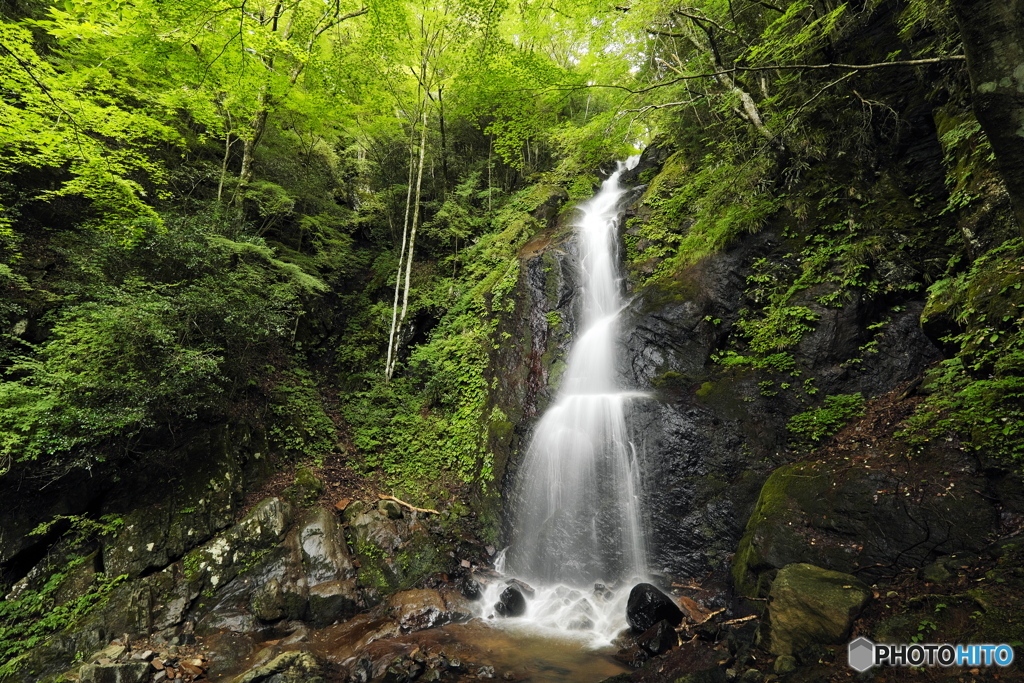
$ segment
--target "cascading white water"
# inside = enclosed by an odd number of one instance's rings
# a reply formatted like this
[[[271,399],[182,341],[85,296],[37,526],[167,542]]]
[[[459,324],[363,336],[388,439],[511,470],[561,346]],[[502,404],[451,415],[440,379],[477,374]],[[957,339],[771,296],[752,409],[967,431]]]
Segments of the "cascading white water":
[[[646,551],[638,500],[638,477],[636,455],[629,440],[626,421],[627,405],[645,394],[616,387],[616,322],[623,306],[618,268],[617,229],[621,198],[626,191],[619,183],[620,173],[636,164],[634,158],[620,164],[594,197],[579,207],[581,214],[575,226],[578,232],[583,303],[581,331],[571,348],[565,373],[554,403],[540,419],[516,476],[512,515],[512,539],[499,569],[536,587],[536,593],[527,603],[527,615],[510,621],[560,631],[583,638],[596,645],[606,643],[625,626],[625,600],[631,582],[646,575]],[[499,581],[484,597],[490,606],[506,585]]]

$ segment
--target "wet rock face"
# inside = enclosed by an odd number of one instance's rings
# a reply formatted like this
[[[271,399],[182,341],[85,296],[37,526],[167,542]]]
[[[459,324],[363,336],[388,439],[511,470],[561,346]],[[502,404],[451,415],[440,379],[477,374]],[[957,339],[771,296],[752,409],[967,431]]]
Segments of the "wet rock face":
[[[643,633],[649,630],[659,622],[666,621],[672,626],[677,626],[682,622],[683,614],[673,600],[653,585],[648,583],[640,583],[633,587],[630,593],[627,604],[627,621],[634,632]]]
[[[53,526],[50,534],[28,535],[34,527],[59,515],[80,515],[93,519],[106,514],[123,520],[117,532],[101,539],[103,562],[107,575],[132,577],[163,568],[232,523],[247,481],[262,465],[265,446],[261,436],[244,427],[223,425],[190,435],[177,449],[147,459],[147,472],[134,475],[98,469],[93,476],[69,477],[56,481],[37,494],[26,492],[18,477],[5,477],[0,483],[0,500],[12,501],[0,519],[0,582],[19,578],[44,556],[67,528],[62,522]]]
[[[630,423],[644,478],[644,504],[650,524],[652,570],[678,576],[698,576],[713,570],[725,571],[766,477],[787,447],[787,422],[792,415],[810,408],[789,391],[762,393],[761,382],[773,384],[794,380],[750,367],[731,369],[714,363],[711,357],[725,348],[741,309],[751,305],[744,290],[753,260],[771,255],[780,246],[775,236],[767,233],[743,238],[730,250],[710,257],[686,270],[673,285],[642,288],[625,313],[621,325],[621,383],[650,393],[651,399],[633,401]],[[918,376],[940,353],[917,326],[922,304],[911,301],[878,334],[866,329],[874,314],[869,303],[855,299],[838,309],[821,306],[813,298],[822,292],[807,292],[804,304],[821,318],[792,352],[802,377],[813,377],[818,397],[859,392],[868,397],[880,395]],[[860,348],[872,341],[872,353],[862,354]]]
[[[236,673],[261,640],[304,648],[300,631],[309,627],[323,629],[377,606],[372,615],[375,637],[389,638],[463,620],[472,613],[467,600],[454,589],[398,591],[405,584],[421,584],[429,575],[451,571],[449,555],[440,551],[443,543],[415,514],[399,513],[388,505],[374,510],[361,503],[352,503],[341,521],[334,512],[318,508],[299,508],[276,496],[260,502],[243,519],[163,569],[120,585],[82,622],[33,651],[26,663],[26,682],[66,672],[76,653],[94,651],[129,633],[132,640],[148,638],[153,644],[198,647],[207,641],[220,660],[209,667],[220,676]],[[318,680],[290,659],[275,670],[265,652],[256,654],[250,681]],[[111,673],[97,669],[97,676],[127,676],[130,670],[122,666]],[[281,640],[281,633],[293,632],[292,638]],[[132,662],[110,661],[119,665]]]
[[[813,644],[837,644],[847,640],[853,621],[870,599],[871,590],[853,575],[823,569],[809,564],[800,563],[788,565],[779,571],[769,595],[768,610],[767,649],[774,655],[793,655]]]
[[[668,651],[679,644],[679,639],[674,627],[671,623],[663,619],[651,627],[638,638],[638,645],[646,651],[649,655],[654,656],[660,655]]]
[[[515,468],[514,456],[524,446],[534,420],[550,402],[557,387],[572,336],[577,326],[577,269],[578,249],[567,219],[573,214],[571,210],[559,216],[557,210],[565,200],[565,195],[559,191],[552,193],[549,202],[533,214],[539,229],[535,237],[521,249],[518,281],[514,294],[514,309],[501,318],[500,328],[514,343],[503,345],[495,351],[491,361],[497,384],[491,395],[494,402],[508,417],[508,421],[491,426],[489,444],[495,456],[494,473],[506,488]]]

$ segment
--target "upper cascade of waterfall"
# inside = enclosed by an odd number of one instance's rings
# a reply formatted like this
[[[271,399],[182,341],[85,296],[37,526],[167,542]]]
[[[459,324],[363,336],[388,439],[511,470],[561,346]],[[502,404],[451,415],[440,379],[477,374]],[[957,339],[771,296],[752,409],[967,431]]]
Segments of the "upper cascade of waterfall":
[[[512,541],[503,562],[503,570],[538,587],[526,619],[561,630],[587,631],[609,640],[624,624],[624,592],[606,589],[646,575],[646,548],[639,504],[639,476],[637,454],[630,439],[627,417],[629,403],[645,395],[616,384],[618,320],[623,304],[623,282],[619,267],[618,228],[625,188],[619,180],[622,173],[636,165],[636,156],[619,164],[594,197],[580,205],[575,225],[579,248],[580,316],[581,324],[568,356],[567,367],[553,404],[540,419],[518,470],[512,504]]]

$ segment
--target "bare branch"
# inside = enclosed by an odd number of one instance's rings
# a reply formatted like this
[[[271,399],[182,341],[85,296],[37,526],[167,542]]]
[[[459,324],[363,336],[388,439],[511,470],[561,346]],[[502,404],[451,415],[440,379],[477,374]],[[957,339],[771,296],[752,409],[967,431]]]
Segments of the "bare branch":
[[[782,65],[758,67],[735,66],[731,68],[718,71],[698,74],[681,75],[668,81],[658,83],[639,89],[631,89],[624,86],[595,84],[591,86],[578,86],[582,87],[599,87],[624,89],[634,94],[642,94],[658,88],[665,87],[687,80],[717,79],[724,75],[745,72],[757,72],[795,70],[816,70],[839,69],[851,71],[863,71],[902,66],[918,66],[954,62],[963,62],[967,58],[963,55],[952,55],[952,56],[857,65],[840,63]]]
[[[756,4],[783,14],[786,13],[784,9],[778,6],[768,2],[764,0],[746,0],[749,2]]]
[[[705,22],[724,32],[738,37],[738,34],[733,30],[728,28],[708,17],[701,14],[693,14],[691,8],[686,8],[686,10],[682,9],[676,9],[672,10],[671,14],[682,16],[688,18],[697,23]],[[707,31],[706,27],[700,26],[703,30]]]
[[[383,500],[390,500],[403,506],[406,507],[412,511],[424,513],[440,514],[436,509],[428,509],[416,507],[408,503],[393,496],[388,495],[378,494],[378,497]]]
[[[684,101],[671,102],[653,105],[649,105],[639,108],[622,110],[622,113],[635,112],[641,115],[649,111],[654,110],[672,107],[691,105],[705,98],[702,96],[696,98]]]
[[[676,38],[688,38],[687,34],[669,32],[667,31],[662,31],[651,28],[644,29],[649,34],[662,36]]]

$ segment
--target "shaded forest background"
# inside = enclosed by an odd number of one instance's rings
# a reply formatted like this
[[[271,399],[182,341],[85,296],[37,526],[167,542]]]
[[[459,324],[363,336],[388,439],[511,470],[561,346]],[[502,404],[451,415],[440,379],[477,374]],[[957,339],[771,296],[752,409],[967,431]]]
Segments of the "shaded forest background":
[[[528,416],[510,414],[503,378],[519,370],[508,366],[523,250],[592,194],[613,160],[646,150],[635,182],[642,188],[621,235],[628,289],[654,300],[686,299],[694,266],[751,235],[772,235],[779,247],[751,264],[737,315],[700,321],[714,342],[715,376],[757,376],[759,399],[776,399],[790,414],[786,460],[815,449],[863,409],[870,396],[823,393],[798,348],[807,334],[825,324],[820,311],[856,310],[876,340],[911,302],[925,301],[919,324],[943,355],[914,385],[922,399],[897,434],[908,453],[945,441],[975,453],[985,468],[1017,470],[1024,452],[1024,251],[1019,128],[1019,26],[984,3],[935,0],[701,0],[697,2],[402,2],[66,0],[0,3],[0,492],[29,511],[33,500],[65,500],[42,520],[11,513],[10,537],[0,537],[4,593],[63,536],[76,542],[115,533],[124,519],[103,514],[105,490],[179,486],[195,464],[194,443],[220,443],[226,432],[260,461],[246,487],[296,466],[340,472],[418,505],[455,511],[485,543],[499,541],[499,500],[507,457]],[[119,579],[111,578],[62,612],[49,612],[57,579],[0,608],[0,642],[11,657],[40,641]],[[564,343],[571,326],[552,309],[542,324]],[[679,373],[667,372],[658,390],[706,393],[711,385],[678,388]],[[870,340],[847,362],[851,368],[879,350]]]

